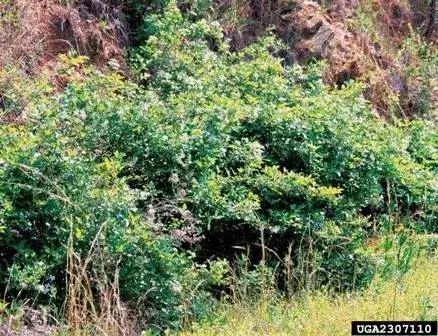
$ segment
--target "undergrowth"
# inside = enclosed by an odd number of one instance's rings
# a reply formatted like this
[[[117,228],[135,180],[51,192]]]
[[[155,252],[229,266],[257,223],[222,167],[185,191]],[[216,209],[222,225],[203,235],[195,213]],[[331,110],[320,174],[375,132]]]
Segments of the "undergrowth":
[[[177,334],[183,336],[198,336],[231,335],[235,336],[258,335],[280,336],[293,335],[341,335],[351,335],[351,321],[383,321],[390,320],[413,321],[435,321],[438,317],[438,298],[437,293],[438,283],[434,273],[438,271],[438,263],[436,257],[432,259],[419,259],[414,267],[400,283],[387,282],[379,278],[374,280],[370,287],[361,292],[346,293],[333,295],[330,291],[307,292],[288,300],[275,300],[269,299],[250,305],[243,301],[223,305],[214,316],[200,324],[195,324],[187,331]],[[392,293],[398,291],[397,300],[394,305]]]
[[[104,74],[79,55],[60,56],[55,71],[65,85],[56,88],[48,78],[21,81],[11,67],[1,71],[0,152],[0,281],[2,323],[13,329],[26,328],[29,324],[13,317],[29,309],[50,311],[44,318],[47,324],[66,325],[66,333],[123,335],[143,330],[156,334],[179,330],[212,316],[218,301],[225,296],[241,305],[244,300],[263,303],[268,311],[268,297],[292,297],[326,288],[329,293],[364,291],[380,275],[395,285],[407,279],[417,251],[415,239],[422,234],[436,234],[438,184],[437,127],[427,108],[422,119],[383,121],[364,98],[364,85],[350,82],[337,89],[322,83],[323,62],[306,66],[288,65],[275,55],[285,46],[270,35],[238,52],[232,52],[219,24],[183,10],[173,1],[154,1],[147,5],[134,2],[142,16],[137,46],[130,49],[131,79],[123,78],[116,69]],[[393,316],[397,316],[398,298],[404,293],[396,288],[383,294],[391,296]],[[327,296],[314,302],[329,305]],[[376,240],[381,249],[374,250]]]

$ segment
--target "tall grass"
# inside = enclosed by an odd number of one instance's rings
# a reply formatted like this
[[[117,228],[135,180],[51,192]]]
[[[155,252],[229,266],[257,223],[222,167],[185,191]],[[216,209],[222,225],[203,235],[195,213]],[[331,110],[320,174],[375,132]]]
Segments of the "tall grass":
[[[179,336],[228,336],[252,336],[256,335],[271,336],[295,335],[308,336],[319,335],[317,336],[351,335],[351,320],[438,320],[438,279],[436,275],[438,271],[438,255],[431,258],[421,257],[399,284],[377,277],[369,288],[361,292],[338,294],[323,290],[302,293],[294,298],[286,300],[266,299],[253,305],[247,304],[243,301],[232,304],[223,304],[221,308],[211,320],[201,325],[195,325],[189,330],[182,332]],[[397,306],[393,304],[395,290],[397,294]]]
[[[133,332],[128,309],[120,299],[119,290],[119,272],[118,263],[115,265],[109,265],[108,261],[99,244],[99,237],[104,226],[104,223],[96,235],[86,256],[82,256],[75,251],[74,246],[74,239],[73,230],[70,236],[68,246],[68,253],[66,267],[67,278],[66,281],[67,292],[66,301],[66,315],[69,335],[79,335],[83,336],[90,335],[131,335]]]

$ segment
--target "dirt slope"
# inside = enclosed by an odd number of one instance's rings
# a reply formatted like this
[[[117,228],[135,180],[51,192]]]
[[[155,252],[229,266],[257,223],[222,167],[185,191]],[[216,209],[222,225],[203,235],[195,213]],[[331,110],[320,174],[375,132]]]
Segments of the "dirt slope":
[[[74,50],[80,54],[88,56],[93,64],[104,66],[109,60],[114,59],[122,63],[124,62],[124,52],[123,47],[128,44],[127,24],[123,17],[120,7],[114,4],[118,1],[106,0],[93,0],[65,1],[66,5],[56,0],[16,0],[0,2],[0,68],[10,64],[18,65],[21,69],[32,75],[38,74],[43,67],[50,66],[56,56]]]
[[[328,0],[322,1],[266,0],[243,1],[236,7],[237,0],[225,0],[218,3],[219,17],[231,42],[234,49],[239,49],[252,42],[265,33],[268,27],[273,27],[273,32],[283,40],[288,47],[284,56],[289,63],[299,63],[304,64],[314,59],[328,61],[329,67],[325,74],[325,81],[330,84],[340,86],[350,79],[364,81],[367,85],[366,95],[381,115],[387,117],[393,112],[402,117],[409,117],[420,114],[428,107],[424,104],[433,104],[436,110],[438,99],[437,83],[432,72],[438,70],[437,44],[438,40],[437,17],[437,6],[435,1],[401,0]],[[424,61],[416,51],[406,49],[407,41],[411,36],[418,36],[421,41],[415,40],[411,41],[410,49],[418,49],[422,43],[426,44],[433,55],[431,56],[429,73],[422,77],[421,68],[425,68]],[[237,19],[230,19],[230,11],[238,12]]]

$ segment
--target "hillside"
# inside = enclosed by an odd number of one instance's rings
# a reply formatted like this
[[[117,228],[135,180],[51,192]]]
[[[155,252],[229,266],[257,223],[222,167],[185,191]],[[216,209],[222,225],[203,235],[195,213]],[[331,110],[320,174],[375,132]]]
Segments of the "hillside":
[[[332,304],[347,312],[353,304],[358,313],[347,318],[396,318],[436,319],[436,282],[428,283],[429,293],[414,290],[410,284],[418,277],[431,278],[436,265],[438,222],[438,6],[435,0],[327,0],[318,2],[291,0],[125,0],[5,0],[0,3],[0,281],[0,334],[11,335],[222,335],[239,330],[241,335],[281,335],[302,329],[312,336],[311,325],[299,323],[305,313],[315,317],[315,326],[327,323],[327,331],[345,332],[333,315],[330,323],[319,318],[318,307],[331,311]],[[387,297],[379,292],[380,288],[392,288]],[[422,303],[409,307],[408,298]],[[381,310],[369,316],[373,304]],[[295,323],[285,322],[293,314]]]

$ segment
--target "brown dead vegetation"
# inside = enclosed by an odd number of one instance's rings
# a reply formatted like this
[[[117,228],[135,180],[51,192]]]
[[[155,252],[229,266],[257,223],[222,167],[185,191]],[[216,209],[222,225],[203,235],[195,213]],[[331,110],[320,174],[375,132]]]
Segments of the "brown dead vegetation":
[[[415,27],[432,46],[438,42],[437,13],[437,0],[326,0],[314,1],[292,0],[216,0],[216,16],[221,22],[227,37],[231,39],[231,50],[239,50],[256,40],[270,29],[285,42],[287,49],[282,55],[288,63],[305,64],[312,60],[327,60],[329,65],[324,77],[327,84],[341,86],[349,80],[361,80],[367,84],[366,96],[380,113],[387,117],[394,108],[399,116],[413,116],[418,109],[415,98],[418,82],[416,78],[407,78],[405,71],[408,64],[416,64],[421,68],[421,61],[414,55],[406,55],[402,61],[397,54],[403,42]],[[109,62],[115,60],[123,73],[127,73],[125,47],[129,42],[129,27],[122,13],[122,2],[115,0],[5,0],[0,3],[0,69],[12,63],[31,76],[47,73],[55,87],[63,88],[69,79],[57,77],[58,55],[72,51],[88,57],[91,63],[104,70]],[[372,21],[361,27],[363,18],[359,15],[370,16]],[[433,92],[435,104],[438,99]]]
[[[31,76],[39,74],[44,67],[50,67],[52,61],[56,60],[57,55],[73,51],[88,57],[92,63],[102,68],[111,59],[117,60],[120,64],[124,64],[124,47],[128,42],[128,28],[120,9],[110,0],[88,0],[66,1],[63,5],[61,1],[53,0],[41,0],[37,1],[27,0],[7,0],[0,4],[0,53],[0,67],[11,65],[18,66]]]
[[[403,117],[414,115],[418,109],[412,102],[412,97],[415,93],[415,84],[406,77],[405,70],[407,65],[399,60],[397,54],[405,40],[414,29],[418,29],[432,45],[437,42],[437,32],[435,19],[436,5],[435,1],[397,0],[325,0],[317,1],[281,0],[225,0],[220,2],[218,11],[227,36],[231,39],[232,49],[238,50],[265,34],[268,27],[273,27],[274,33],[286,43],[287,49],[284,56],[286,62],[304,64],[314,59],[328,61],[329,66],[324,77],[325,82],[331,85],[340,86],[350,80],[361,80],[367,84],[366,96],[383,117],[389,117],[390,110]],[[371,26],[360,28],[362,18],[358,15],[367,5],[369,12],[364,14],[371,16]],[[230,21],[226,14],[232,9],[235,13],[235,17],[239,17],[240,24],[236,24],[236,20]]]

